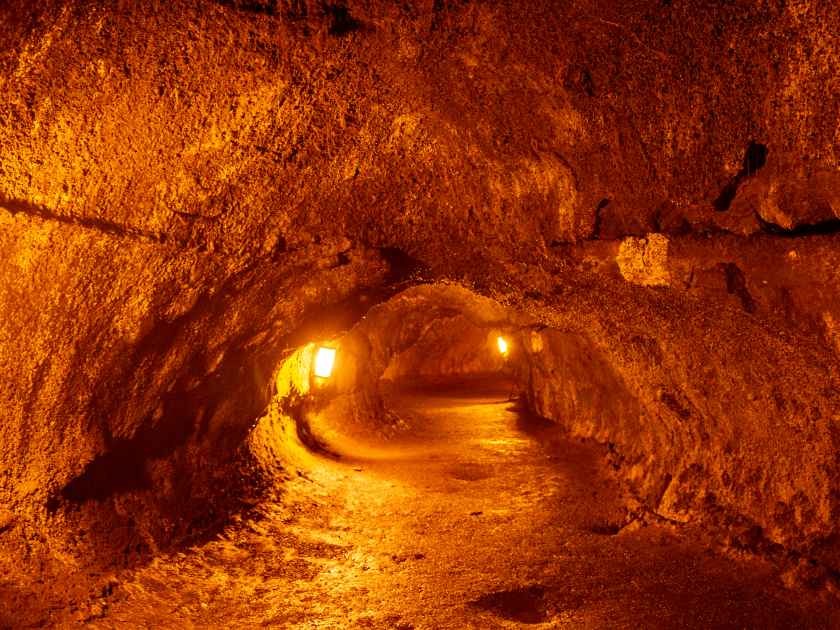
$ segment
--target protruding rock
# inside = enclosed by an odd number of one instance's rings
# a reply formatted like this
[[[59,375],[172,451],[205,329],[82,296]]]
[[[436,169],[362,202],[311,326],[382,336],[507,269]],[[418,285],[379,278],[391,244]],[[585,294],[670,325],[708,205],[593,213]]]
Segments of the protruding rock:
[[[645,286],[666,286],[670,284],[670,272],[668,268],[668,237],[658,233],[652,233],[643,238],[629,237],[622,241],[616,260],[622,275],[628,282]]]

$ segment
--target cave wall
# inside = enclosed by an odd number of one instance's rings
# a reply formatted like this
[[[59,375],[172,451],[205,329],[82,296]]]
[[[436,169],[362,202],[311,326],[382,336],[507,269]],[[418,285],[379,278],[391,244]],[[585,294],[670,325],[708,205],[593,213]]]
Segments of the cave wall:
[[[530,405],[537,413],[563,424],[574,434],[609,443],[617,468],[653,512],[679,522],[706,522],[718,529],[721,540],[749,550],[782,548],[836,569],[840,564],[837,523],[840,510],[838,355],[824,321],[831,318],[823,298],[837,287],[834,274],[792,272],[834,264],[837,241],[814,237],[802,240],[765,240],[727,249],[725,238],[713,244],[702,238],[668,244],[668,254],[653,258],[641,247],[633,264],[619,244],[588,250],[588,262],[578,267],[579,288],[561,287],[546,277],[541,289],[562,307],[545,310],[545,303],[529,305],[549,326],[523,334],[519,341],[523,386]],[[586,293],[588,268],[599,268],[598,293]],[[738,270],[740,281],[732,283],[733,267]]]
[[[651,420],[632,437],[622,416],[584,430],[621,442],[630,459],[645,446],[662,446],[667,465],[648,461],[639,478],[680,477],[691,456],[671,453],[678,443],[721,479],[714,494],[782,539],[797,540],[789,527],[758,506],[763,499],[791,502],[791,486],[803,482],[810,516],[787,519],[821,536],[833,532],[826,519],[836,511],[836,477],[831,462],[810,481],[780,463],[780,480],[767,480],[765,497],[736,501],[719,468],[752,457],[773,470],[768,426],[800,431],[785,458],[836,448],[837,270],[838,120],[840,7],[816,0],[747,2],[577,0],[573,2],[421,2],[408,5],[362,0],[335,4],[316,1],[87,2],[10,0],[0,6],[0,353],[4,400],[0,416],[1,531],[35,518],[92,493],[80,479],[91,464],[141,443],[135,469],[153,494],[164,494],[177,471],[224,460],[267,397],[273,367],[286,350],[326,332],[292,333],[315,312],[389,279],[378,248],[404,252],[428,267],[431,278],[454,278],[595,344],[603,373]],[[753,454],[730,462],[703,440],[720,430],[719,448],[738,430]],[[663,378],[677,405],[707,409],[679,425],[655,394]],[[652,360],[629,339],[656,339]],[[760,402],[738,402],[754,391]]]
[[[6,2],[3,26],[3,196],[20,211],[225,250],[303,240],[325,231],[392,245],[402,243],[438,262],[445,251],[463,267],[481,246],[500,259],[506,251],[521,256],[545,242],[720,225],[746,234],[762,228],[762,221],[786,228],[835,218],[837,181],[837,93],[838,7],[822,2],[581,1],[570,3],[420,3],[407,7],[364,0],[336,8],[322,2],[26,3]]]
[[[386,266],[375,253],[345,251],[349,264],[338,266],[335,243],[296,252],[284,257],[247,261],[214,258],[160,244],[136,243],[81,227],[69,228],[17,215],[3,234],[5,252],[13,252],[4,266],[1,300],[6,313],[16,314],[3,322],[6,332],[3,377],[9,397],[2,420],[4,503],[17,520],[41,519],[64,503],[115,502],[112,508],[134,523],[148,516],[149,540],[166,540],[175,524],[167,520],[151,525],[161,514],[136,495],[155,494],[162,511],[172,517],[202,497],[213,498],[226,474],[225,460],[242,440],[252,419],[262,412],[270,397],[269,380],[284,347],[283,342],[306,316],[382,280]],[[198,513],[207,517],[207,504]]]

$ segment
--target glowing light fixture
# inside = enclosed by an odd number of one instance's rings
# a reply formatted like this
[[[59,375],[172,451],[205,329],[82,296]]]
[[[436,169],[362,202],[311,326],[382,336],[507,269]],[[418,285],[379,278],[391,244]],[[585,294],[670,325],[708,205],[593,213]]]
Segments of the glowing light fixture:
[[[507,340],[501,336],[497,336],[497,343],[499,351],[503,355],[507,355],[509,348]]]
[[[336,349],[327,347],[319,347],[315,357],[314,372],[315,376],[322,378],[327,378],[331,376],[334,365],[336,353]]]

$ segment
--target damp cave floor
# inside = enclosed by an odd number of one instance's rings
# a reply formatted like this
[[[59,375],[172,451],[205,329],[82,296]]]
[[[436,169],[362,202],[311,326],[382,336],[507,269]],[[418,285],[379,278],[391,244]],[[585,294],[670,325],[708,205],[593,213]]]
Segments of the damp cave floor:
[[[490,384],[406,391],[393,398],[392,409],[419,429],[410,437],[366,449],[363,456],[319,457],[285,483],[282,501],[261,506],[258,515],[234,521],[218,539],[158,559],[124,577],[88,628],[370,628],[383,629],[610,628],[840,628],[840,610],[830,601],[784,589],[775,567],[757,558],[726,556],[686,528],[640,523],[623,528],[628,505],[610,472],[603,447],[570,438],[557,427],[519,413],[503,388]]]

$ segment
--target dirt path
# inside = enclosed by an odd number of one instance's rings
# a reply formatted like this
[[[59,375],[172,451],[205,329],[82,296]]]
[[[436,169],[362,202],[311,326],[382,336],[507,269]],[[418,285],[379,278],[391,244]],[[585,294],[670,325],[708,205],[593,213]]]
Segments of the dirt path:
[[[604,471],[605,461],[601,449],[565,438],[559,430],[519,416],[501,391],[471,390],[405,394],[396,399],[396,410],[419,429],[400,443],[370,446],[364,458],[323,459],[288,483],[282,503],[264,506],[261,518],[232,524],[222,539],[178,555],[161,558],[136,572],[103,603],[102,616],[91,625],[104,628],[393,628],[397,629],[490,628],[757,628],[840,627],[838,611],[807,605],[785,589],[765,562],[725,559],[691,538],[687,532],[651,527],[619,529],[626,514],[618,488]]]

